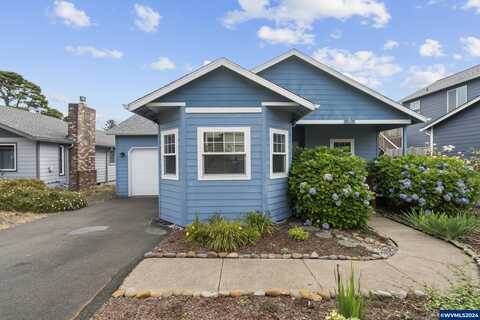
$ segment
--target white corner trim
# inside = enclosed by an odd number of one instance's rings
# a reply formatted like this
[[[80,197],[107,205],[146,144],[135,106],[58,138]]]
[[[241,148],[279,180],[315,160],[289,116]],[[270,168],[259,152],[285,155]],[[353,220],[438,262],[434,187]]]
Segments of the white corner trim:
[[[178,132],[179,132],[178,128],[174,128],[176,129],[165,130],[160,132],[161,138],[160,144],[161,164],[161,178],[165,180],[179,180],[179,147],[178,140],[179,142]],[[165,173],[165,167],[164,156],[166,155],[164,151],[164,136],[167,135],[172,135],[170,134],[174,134],[175,138],[175,151],[176,171],[174,175]],[[174,154],[170,154],[168,155],[172,155]]]
[[[355,139],[341,139],[334,138],[330,139],[330,148],[334,148],[334,143],[338,142],[341,143],[346,143],[346,142],[350,143],[351,147],[351,154],[354,155],[355,155]]]
[[[148,107],[185,107],[187,103],[183,102],[151,102],[146,105]]]
[[[295,102],[280,102],[268,101],[266,102],[262,102],[261,105],[265,107],[290,107],[290,106],[294,107],[299,106],[299,104]]]
[[[128,104],[128,110],[133,111],[146,104],[204,75],[220,67],[224,67],[256,83],[301,105],[310,110],[315,110],[315,105],[311,102],[302,97],[299,96],[257,75],[224,58],[220,58],[211,63],[200,68],[159,89],[152,92]]]
[[[251,142],[250,127],[197,127],[197,176],[199,181],[208,180],[212,181],[217,180],[251,180]],[[245,152],[219,153],[220,154],[245,154],[245,174],[203,174],[203,166],[204,144],[203,137],[205,132],[243,132],[245,139]],[[207,153],[211,155],[216,153]]]
[[[357,124],[411,124],[412,122],[411,120],[407,119],[396,119],[376,120],[372,120],[368,119],[370,120],[355,120],[354,123]]]
[[[2,143],[4,142],[0,143],[0,146],[6,146],[13,147],[14,157],[14,168],[10,168],[4,169],[0,168],[0,172],[16,172],[17,170],[17,143]]]
[[[459,112],[463,110],[480,101],[480,96],[476,98],[455,109],[441,117],[419,130],[422,131],[422,132],[432,127]]]
[[[345,120],[300,120],[295,123],[300,124],[309,125],[322,124],[345,124]]]
[[[270,165],[270,179],[286,178],[288,177],[289,165],[289,156],[288,158],[289,150],[289,131],[287,130],[280,129],[270,128],[270,137],[269,141],[270,149],[269,159]],[[273,135],[276,134],[281,134],[285,135],[285,168],[287,170],[283,173],[273,173],[273,154],[274,156],[273,147]]]
[[[154,147],[151,146],[147,147],[132,147],[128,150],[127,154],[128,168],[128,179],[127,177],[128,183],[128,196],[131,197],[132,195],[132,178],[131,180],[132,175],[132,171],[131,154],[134,150],[141,149],[157,149],[158,151],[158,147]]]
[[[185,109],[186,114],[187,113],[260,113],[262,112],[262,108],[252,107],[230,107],[232,108],[226,107],[206,107],[208,108],[200,107],[190,107]]]
[[[60,158],[58,159],[62,162],[60,163],[59,164],[59,176],[65,176],[66,163],[65,162],[65,146],[63,145],[59,145],[60,154]],[[108,156],[108,153],[107,154]],[[107,163],[108,165],[108,162]]]
[[[425,117],[388,98],[377,92],[365,86],[353,79],[321,63],[315,59],[295,49],[293,49],[268,61],[252,69],[252,72],[256,74],[288,58],[294,56],[312,65],[338,79],[377,99],[393,107],[394,108],[403,112],[422,122],[426,122],[427,121]]]

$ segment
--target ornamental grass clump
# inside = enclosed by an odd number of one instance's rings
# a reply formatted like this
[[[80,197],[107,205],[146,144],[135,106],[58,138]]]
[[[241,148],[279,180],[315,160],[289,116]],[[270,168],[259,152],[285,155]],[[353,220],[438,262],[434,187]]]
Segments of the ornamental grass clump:
[[[75,210],[88,206],[87,198],[82,193],[66,191],[62,189],[48,187],[42,181],[38,180],[25,179],[11,180],[0,179],[0,210],[11,211],[41,213],[48,213]]]
[[[384,199],[387,205],[395,208],[399,211],[413,209],[423,209],[427,213],[434,211],[450,214],[454,214],[460,209],[466,209],[475,205],[479,198],[480,192],[480,174],[473,169],[468,163],[461,159],[455,157],[437,156],[409,156],[393,157],[383,156],[371,163],[370,168],[370,179],[377,197]]]
[[[360,291],[360,280],[355,278],[354,270],[352,265],[348,278],[349,279],[344,280],[341,274],[339,265],[337,265],[335,271],[335,278],[337,286],[337,304],[338,312],[344,317],[348,319],[362,319],[363,315],[364,301]]]
[[[258,212],[250,212],[245,216],[244,221],[247,226],[257,230],[263,235],[270,235],[277,229],[276,225],[272,220],[269,214]]]
[[[288,235],[291,239],[299,241],[305,241],[309,239],[309,232],[305,230],[302,227],[297,226],[290,228],[288,231]]]
[[[365,226],[372,211],[371,202],[374,198],[374,194],[370,191],[366,179],[367,174],[365,161],[358,157],[353,156],[347,151],[340,149],[331,149],[324,147],[318,147],[314,149],[300,149],[294,157],[290,171],[289,184],[289,193],[295,214],[300,218],[311,221],[314,225],[320,227],[325,223],[334,228],[353,229]]]

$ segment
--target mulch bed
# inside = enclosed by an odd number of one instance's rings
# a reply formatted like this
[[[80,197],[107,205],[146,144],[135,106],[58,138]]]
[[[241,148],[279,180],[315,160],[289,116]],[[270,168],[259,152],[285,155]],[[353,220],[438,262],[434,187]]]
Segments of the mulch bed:
[[[477,255],[480,255],[480,231],[475,231],[467,236],[460,241],[471,246]]]
[[[339,255],[356,257],[369,256],[373,254],[363,247],[359,246],[351,248],[340,245],[334,235],[328,239],[316,237],[315,233],[321,231],[310,227],[306,227],[307,229],[311,228],[309,240],[303,241],[298,241],[288,238],[287,230],[293,226],[289,223],[282,223],[272,235],[266,235],[254,244],[242,248],[237,252],[241,253],[259,254],[266,253],[281,254],[283,249],[287,248],[289,253],[293,253],[310,254],[314,251],[323,256],[332,255]],[[189,242],[185,240],[185,230],[177,230],[172,232],[169,236],[162,240],[155,249],[156,252],[186,252],[190,251],[201,252],[208,252],[210,250],[195,242]],[[371,238],[382,243],[386,243],[384,239],[372,233],[366,234],[358,231],[358,236]]]
[[[335,308],[335,300],[316,302],[300,299],[293,299],[289,297],[254,297],[250,296],[237,298],[226,297],[212,298],[197,298],[181,296],[175,296],[167,298],[148,298],[144,300],[124,298],[112,298],[91,318],[95,320],[119,320],[128,319],[149,320],[160,319],[164,320],[175,319],[190,320],[224,319],[228,320],[273,319],[283,320],[298,319],[325,319],[329,312]],[[366,300],[365,315],[365,320],[405,320],[409,319],[422,320],[429,320],[438,319],[437,315],[430,314],[423,309],[424,300],[410,298],[405,300],[395,299],[382,300],[370,299]]]

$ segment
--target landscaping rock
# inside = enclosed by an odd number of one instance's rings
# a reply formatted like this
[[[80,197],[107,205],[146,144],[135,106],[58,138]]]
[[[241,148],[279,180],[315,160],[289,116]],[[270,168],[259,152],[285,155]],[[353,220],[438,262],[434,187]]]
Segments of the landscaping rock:
[[[239,256],[239,254],[235,252],[232,252],[226,255],[228,256],[225,257],[230,258],[238,258]]]
[[[373,290],[369,293],[373,296],[375,296],[381,298],[392,298],[392,294],[390,292],[382,290]]]
[[[263,254],[260,254],[261,259],[268,259],[269,257],[270,256],[266,253],[261,253]]]
[[[151,291],[150,292],[150,296],[153,297],[158,297],[156,298],[162,297],[162,292],[160,291],[153,290]]]
[[[176,254],[176,258],[185,258],[187,257],[187,253],[183,252],[180,252]]]
[[[343,240],[338,240],[337,243],[342,246],[350,248],[354,248],[358,246],[360,244],[357,242],[355,242],[351,240],[341,239]]]
[[[207,298],[211,298],[218,297],[218,293],[217,292],[203,291],[200,294],[201,297]]]
[[[299,253],[293,253],[292,256],[292,258],[297,259],[301,259],[303,256],[303,254]]]
[[[207,253],[207,257],[210,258],[217,258],[218,256],[219,255],[215,252],[211,251]]]
[[[314,252],[311,253],[310,258],[313,259],[318,259],[319,256],[318,253],[314,251]]]
[[[317,232],[314,234],[317,238],[326,239],[331,239],[332,237],[332,235],[330,231],[320,231],[322,232]]]
[[[151,294],[149,290],[144,290],[137,292],[136,297],[138,299],[144,299],[150,297]]]
[[[280,289],[274,288],[269,289],[265,290],[265,294],[266,296],[277,297],[282,295],[283,291]]]
[[[239,255],[239,258],[246,259],[252,258],[251,257],[251,255],[249,254],[243,254]]]
[[[206,253],[197,253],[196,256],[198,258],[208,258],[208,254]]]
[[[291,297],[296,298],[301,298],[301,296],[299,290],[293,289],[289,291],[291,292],[290,293]]]
[[[168,252],[164,253],[163,257],[168,258],[174,258],[176,257],[176,253],[174,252]]]
[[[289,259],[293,256],[291,254],[282,254],[282,259]]]
[[[186,257],[191,258],[192,258],[196,257],[196,253],[193,251],[188,251],[186,255]]]
[[[219,291],[218,294],[219,296],[224,297],[230,296],[230,291],[226,291],[222,290],[223,291]]]
[[[136,292],[135,288],[127,288],[125,291],[125,297],[130,297],[128,298],[134,297],[136,296]]]
[[[320,289],[322,290],[318,290],[316,293],[322,297],[323,299],[327,300],[331,299],[331,296],[329,291],[328,290],[324,290]]]
[[[223,258],[224,258],[229,254],[225,252],[220,252],[219,254],[218,252],[218,257]]]
[[[115,298],[123,297],[125,294],[125,290],[121,289],[118,290],[117,289],[114,293],[113,291],[112,297]]]
[[[330,255],[327,257],[331,260],[337,260],[338,258],[338,256],[336,255]]]
[[[276,254],[271,253],[273,254],[268,254],[268,259],[276,259],[277,258]]]
[[[266,295],[265,291],[264,291],[258,290],[260,291],[255,291],[254,294],[254,296],[264,296]]]
[[[402,291],[391,292],[392,295],[396,298],[403,300],[407,298],[407,292],[402,290]]]
[[[322,301],[322,296],[318,295],[319,294],[312,293],[310,297],[310,300],[317,302]]]
[[[233,290],[235,291],[230,291],[230,296],[233,297],[240,297],[242,294],[242,292],[238,290]]]
[[[171,290],[165,290],[163,291],[162,292],[162,297],[169,297],[173,295],[173,291]]]
[[[414,290],[414,295],[418,298],[426,298],[427,296],[427,295],[424,291],[420,290]]]
[[[306,299],[310,299],[311,295],[311,292],[307,289],[303,288],[299,290],[299,293],[302,298]]]
[[[154,256],[154,253],[151,251],[149,251],[144,254],[144,258],[150,258]]]
[[[187,296],[193,296],[194,292],[191,290],[186,289],[182,291],[182,295]]]

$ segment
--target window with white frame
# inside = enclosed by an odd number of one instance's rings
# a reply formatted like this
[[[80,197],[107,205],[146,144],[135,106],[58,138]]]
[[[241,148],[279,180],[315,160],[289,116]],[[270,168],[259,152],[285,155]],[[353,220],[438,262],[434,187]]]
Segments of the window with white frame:
[[[331,139],[330,142],[330,147],[333,148],[341,148],[346,150],[349,152],[353,155],[355,154],[354,145],[354,139]]]
[[[59,175],[61,176],[65,175],[65,146],[61,145],[60,145],[58,149],[59,151]]]
[[[16,171],[17,163],[16,144],[0,144],[0,171]]]
[[[450,90],[447,91],[447,112],[451,111],[462,105],[467,102],[468,97],[467,94],[467,85],[466,85]]]
[[[115,148],[114,150],[113,148],[109,150],[108,155],[108,159],[109,165],[115,165]]]
[[[288,130],[283,130],[275,129],[271,128],[270,131],[270,178],[283,178],[288,176]]]
[[[246,180],[250,179],[250,127],[235,128],[231,127],[221,127],[205,128],[197,128],[198,171],[198,176],[199,180]]]
[[[413,111],[419,112],[420,110],[420,100],[415,100],[417,101],[414,101],[409,104],[409,108]]]
[[[162,179],[167,179],[178,180],[178,129],[171,129],[173,130],[161,131],[161,159],[162,175]]]

